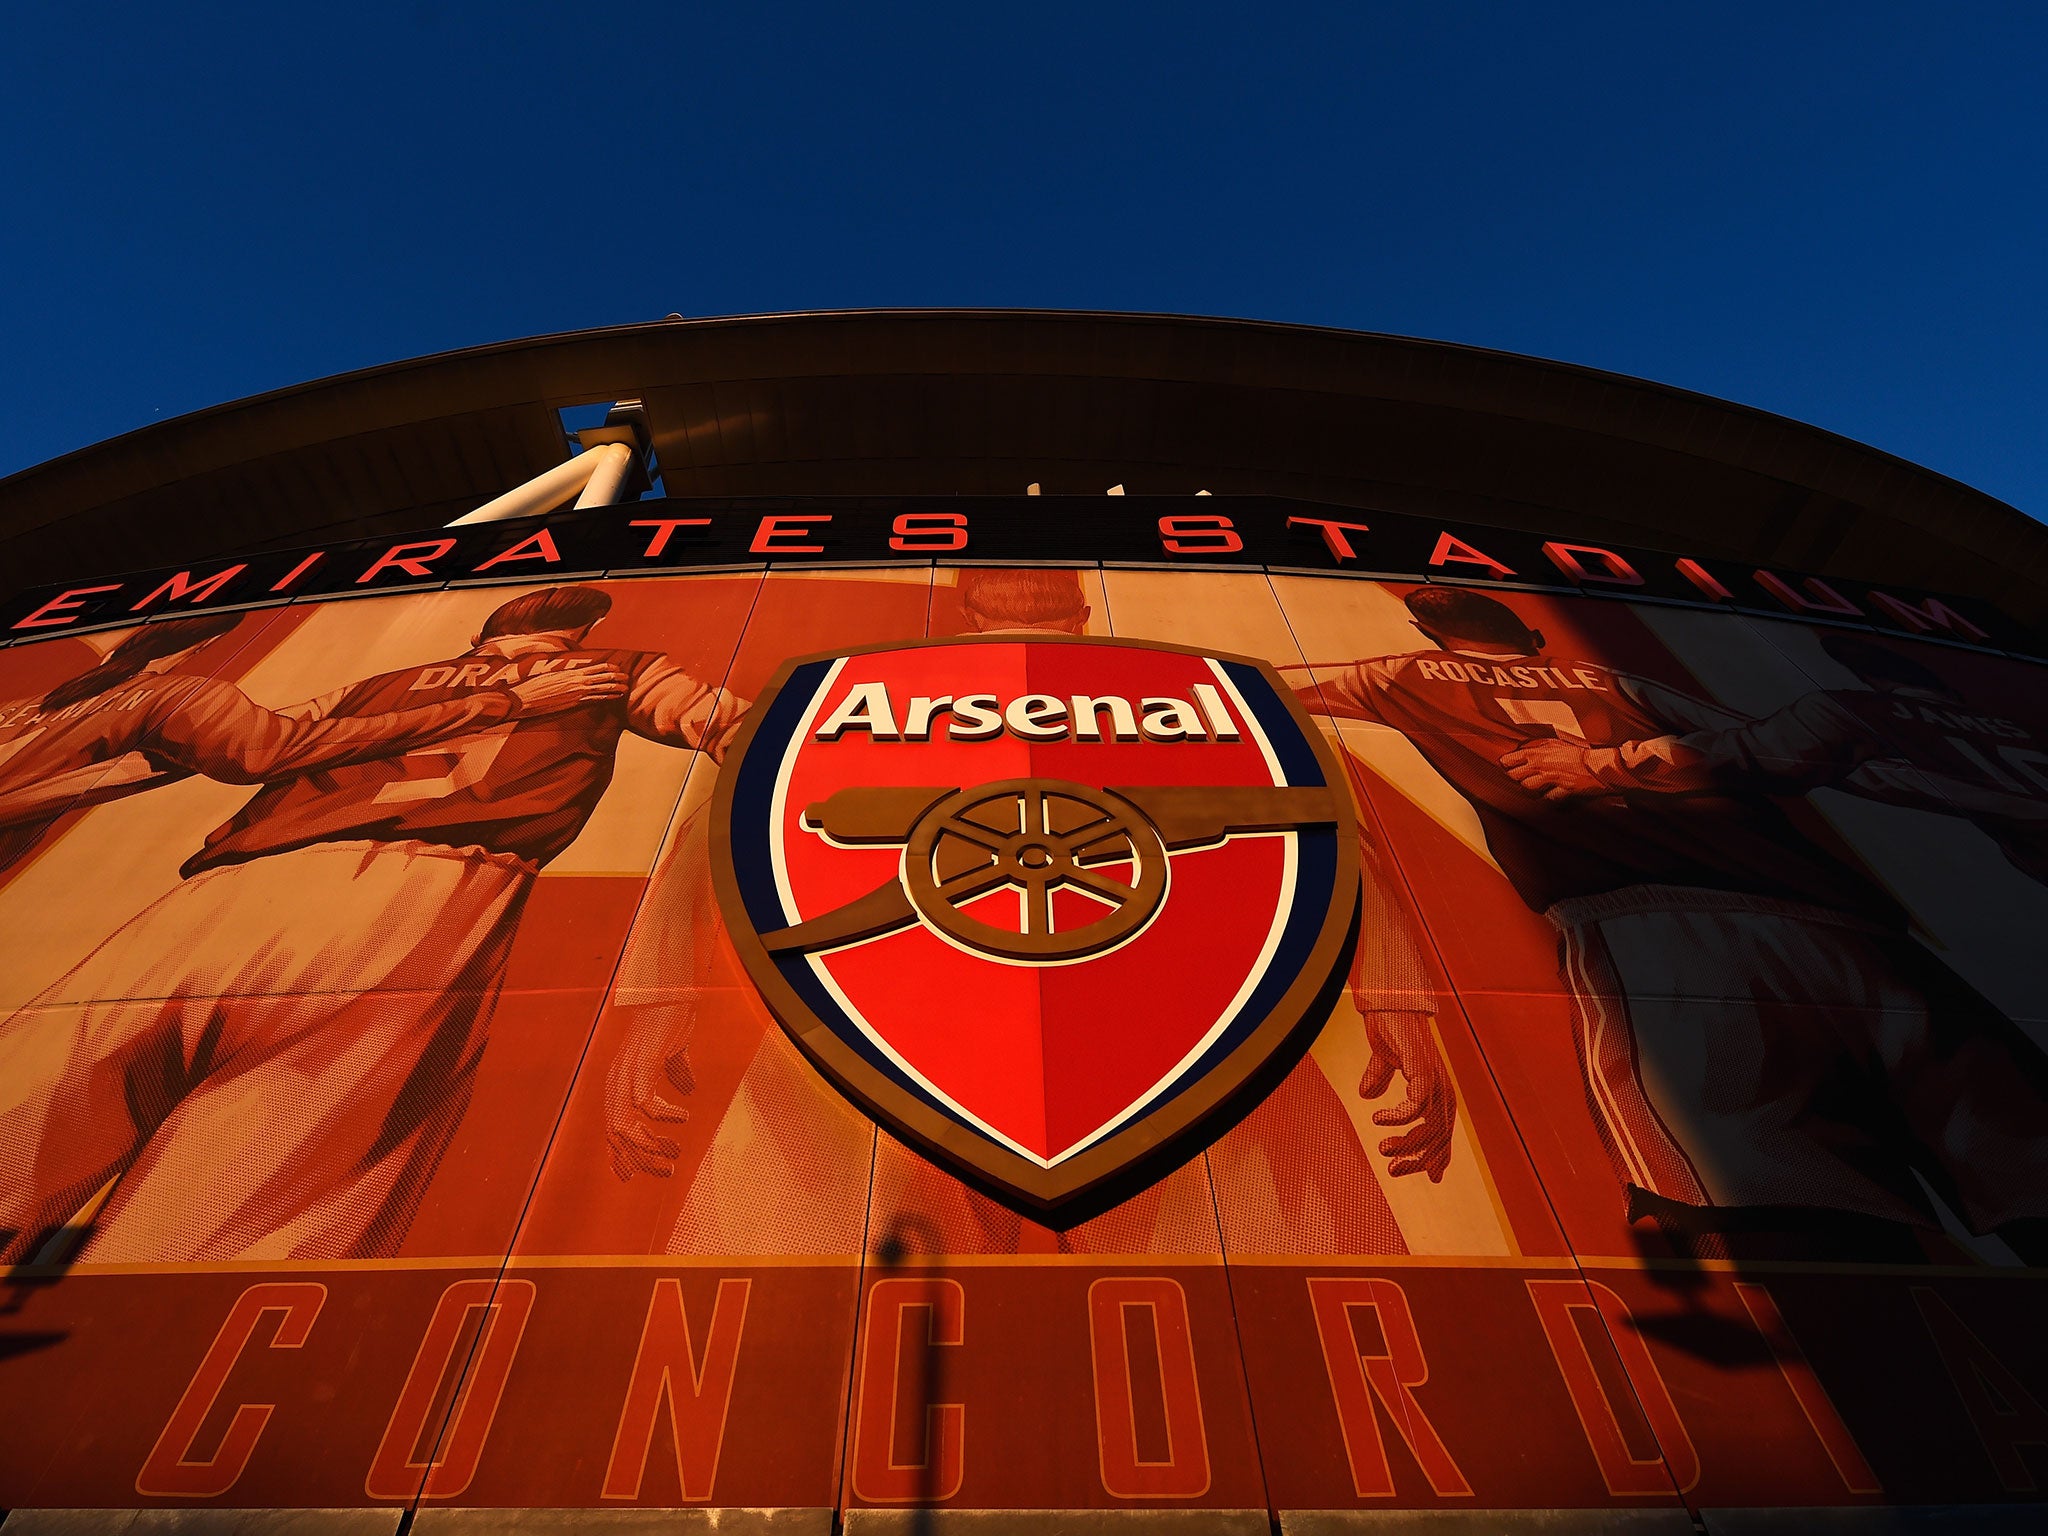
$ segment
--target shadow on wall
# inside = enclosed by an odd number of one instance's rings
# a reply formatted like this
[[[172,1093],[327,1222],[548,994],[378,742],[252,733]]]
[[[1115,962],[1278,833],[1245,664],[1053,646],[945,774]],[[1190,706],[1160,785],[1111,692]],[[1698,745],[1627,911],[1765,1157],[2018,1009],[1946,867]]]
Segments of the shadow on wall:
[[[916,1257],[939,1252],[939,1232],[927,1219],[913,1214],[898,1214],[874,1246],[875,1260],[885,1274],[892,1274],[907,1268]],[[902,1384],[903,1401],[916,1404],[916,1420],[930,1436],[934,1406],[946,1400],[946,1353],[929,1342],[916,1353],[915,1376]],[[932,1507],[939,1493],[936,1484],[941,1459],[926,1445],[920,1459],[916,1500],[909,1510],[909,1536],[933,1536],[935,1522]]]
[[[1911,1232],[1878,1218],[1811,1208],[1766,1207],[1704,1211],[1631,1187],[1629,1210],[1630,1234],[1647,1279],[1677,1304],[1673,1311],[1632,1316],[1630,1326],[1645,1337],[1725,1369],[1766,1364],[1774,1359],[1769,1341],[1749,1323],[1712,1313],[1703,1300],[1711,1284],[1707,1260],[1733,1260],[1736,1279],[1743,1276],[1743,1259],[1756,1262],[1778,1257],[1777,1249],[1802,1260],[1911,1265],[1925,1264],[1926,1256]]]
[[[29,1250],[35,1257],[0,1274],[0,1320],[21,1317],[35,1294],[55,1285],[68,1276],[76,1255],[81,1253],[94,1232],[94,1223],[89,1221],[81,1225],[61,1226],[40,1234]],[[21,1330],[8,1326],[0,1329],[0,1363],[54,1346],[68,1338],[68,1331]],[[0,1228],[0,1249],[4,1249],[20,1235],[17,1230]]]

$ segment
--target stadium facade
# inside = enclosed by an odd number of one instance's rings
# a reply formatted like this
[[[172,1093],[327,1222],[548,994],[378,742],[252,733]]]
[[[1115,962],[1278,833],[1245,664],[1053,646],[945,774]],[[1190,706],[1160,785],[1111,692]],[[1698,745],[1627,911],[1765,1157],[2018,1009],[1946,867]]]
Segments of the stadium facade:
[[[627,1529],[1264,1532],[2035,1529],[2048,1465],[2048,979],[2048,532],[2008,506],[1870,448],[1729,403],[1549,362],[1398,338],[1172,316],[869,311],[658,323],[481,348],[336,378],[152,426],[0,482],[0,1489],[6,1536],[140,1526],[346,1532]]]

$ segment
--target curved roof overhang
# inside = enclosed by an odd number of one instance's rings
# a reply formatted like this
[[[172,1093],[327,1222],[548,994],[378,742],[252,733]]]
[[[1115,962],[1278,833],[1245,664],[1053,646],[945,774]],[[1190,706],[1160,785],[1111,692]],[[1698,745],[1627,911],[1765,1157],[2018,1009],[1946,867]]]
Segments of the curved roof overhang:
[[[153,425],[0,479],[0,561],[16,587],[228,553],[415,528],[447,520],[560,461],[568,451],[556,412],[567,406],[636,396],[644,401],[668,495],[1016,494],[1034,480],[1050,492],[1094,493],[1121,482],[1135,492],[1268,494],[1403,511],[1964,593],[1992,601],[2029,624],[2048,618],[2048,531],[2006,503],[1873,448],[1759,410],[1597,370],[1445,343],[1283,324],[1152,315],[1018,311],[859,311],[668,321],[506,342],[339,375]]]

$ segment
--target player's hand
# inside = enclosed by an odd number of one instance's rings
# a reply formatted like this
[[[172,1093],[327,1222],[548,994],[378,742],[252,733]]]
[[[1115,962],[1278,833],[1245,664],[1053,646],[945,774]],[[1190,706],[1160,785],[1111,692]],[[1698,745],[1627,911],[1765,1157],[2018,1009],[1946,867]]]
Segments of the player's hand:
[[[689,1121],[689,1109],[678,1100],[692,1093],[696,1085],[686,1045],[678,1042],[674,1033],[650,1017],[624,1043],[609,1068],[606,1087],[607,1147],[615,1174],[623,1182],[642,1172],[657,1178],[671,1178],[681,1149],[671,1130]]]
[[[628,679],[623,671],[609,663],[586,667],[557,669],[511,684],[510,691],[519,701],[522,715],[546,715],[571,709],[598,700],[624,696],[628,690]]]
[[[1501,765],[1522,788],[1551,801],[1557,801],[1588,795],[1606,795],[1615,792],[1590,769],[1587,749],[1557,739],[1538,739],[1527,742],[1499,759]]]
[[[1432,1182],[1441,1182],[1450,1160],[1456,1116],[1455,1091],[1436,1044],[1431,1015],[1423,1012],[1369,1012],[1362,1015],[1371,1055],[1358,1089],[1362,1099],[1377,1099],[1387,1092],[1397,1070],[1404,1079],[1407,1094],[1397,1105],[1373,1112],[1373,1123],[1387,1127],[1408,1125],[1411,1129],[1381,1141],[1378,1151],[1391,1160],[1389,1173],[1397,1178],[1425,1171]]]

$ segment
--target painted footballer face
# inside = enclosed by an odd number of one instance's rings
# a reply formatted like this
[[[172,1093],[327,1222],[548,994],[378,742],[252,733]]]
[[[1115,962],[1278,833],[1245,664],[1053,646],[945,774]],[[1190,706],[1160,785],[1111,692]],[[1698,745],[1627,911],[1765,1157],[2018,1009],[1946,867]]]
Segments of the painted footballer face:
[[[1286,690],[1262,663],[1161,645],[1030,636],[903,644],[789,663],[760,701],[721,783],[716,811],[721,899],[740,954],[784,1027],[839,1087],[912,1141],[987,1187],[1046,1213],[1172,1144],[1191,1150],[1195,1128],[1269,1062],[1319,1006],[1344,957],[1356,905],[1355,830],[1340,772]]]

